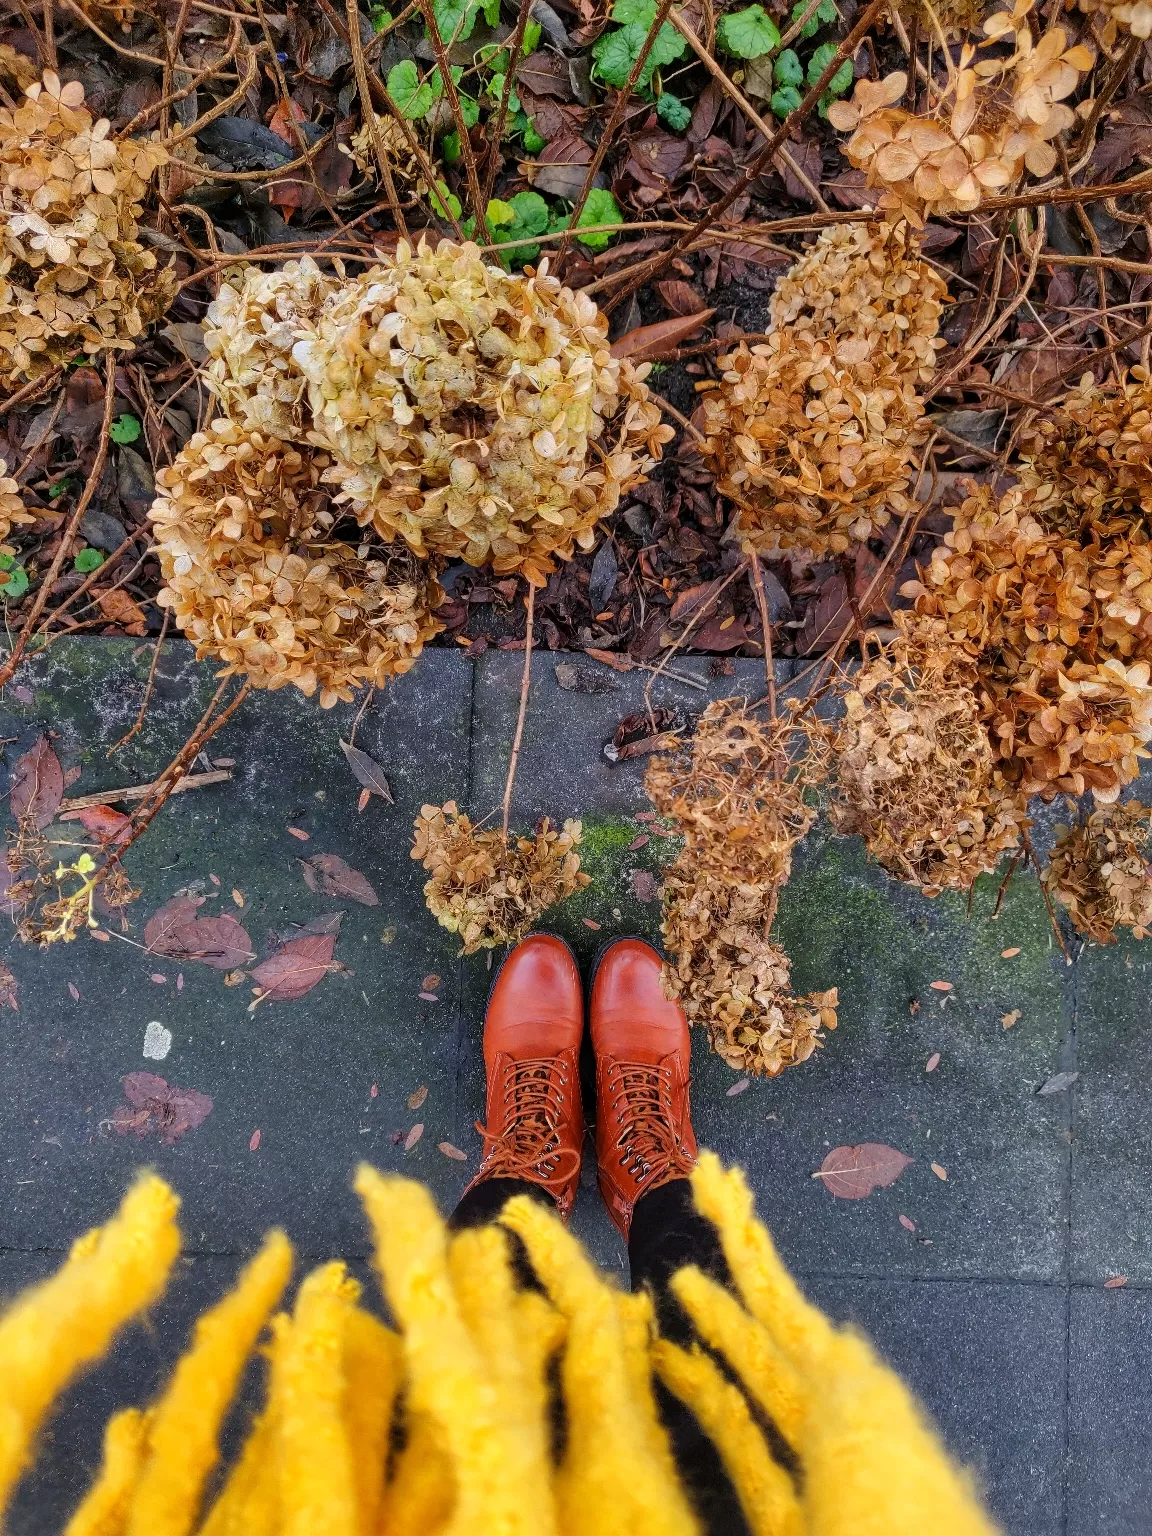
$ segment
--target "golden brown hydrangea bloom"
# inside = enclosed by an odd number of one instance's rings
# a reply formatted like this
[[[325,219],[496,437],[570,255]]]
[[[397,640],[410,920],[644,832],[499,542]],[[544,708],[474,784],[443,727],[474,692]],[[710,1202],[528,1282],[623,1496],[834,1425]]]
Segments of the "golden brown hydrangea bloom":
[[[1123,381],[1099,385],[1087,374],[1060,404],[1031,424],[1021,441],[1020,484],[1032,493],[1031,507],[1038,520],[1051,529],[1083,538],[1107,539],[1113,535],[1139,532],[1146,538],[1152,521],[1152,385],[1143,367],[1135,367]]]
[[[733,1068],[771,1076],[807,1058],[821,1041],[820,1029],[836,1027],[836,989],[797,999],[790,989],[790,959],[769,937],[779,894],[791,871],[791,851],[816,819],[816,806],[805,795],[824,778],[826,753],[822,735],[807,736],[787,720],[765,725],[748,712],[745,700],[737,698],[713,702],[702,715],[692,741],[670,758],[652,758],[645,787],[656,809],[676,823],[686,845],[665,876],[663,932],[669,957],[664,969],[664,986],[679,1000],[691,1022],[707,1027],[711,1045]]]
[[[7,476],[7,465],[5,460],[0,459],[0,545],[7,540],[14,524],[27,524],[35,521],[35,517],[26,510],[17,480]]]
[[[309,696],[319,688],[323,708],[350,697],[360,684],[379,685],[410,668],[426,641],[443,627],[430,613],[443,599],[432,562],[421,562],[402,544],[381,545],[370,535],[360,547],[338,538],[328,492],[321,482],[329,462],[325,455],[266,437],[221,419],[208,431],[195,434],[171,466],[157,473],[158,496],[151,513],[165,586],[160,597],[202,655],[218,657],[227,671],[245,674],[256,687],[275,689],[291,683]]]
[[[1026,815],[1024,798],[1007,791],[995,769],[994,753],[973,686],[977,674],[968,653],[925,630],[912,641],[902,635],[889,654],[870,659],[853,678],[844,698],[846,712],[834,737],[834,790],[829,809],[832,824],[842,833],[862,836],[870,854],[889,872],[933,896],[945,889],[967,889],[979,874],[995,869],[1004,850],[1018,846]]]
[[[1152,874],[1149,861],[1152,854],[1152,810],[1135,799],[1094,811],[1080,826],[1058,828],[1058,838],[1043,875],[1046,888],[1067,910],[1076,929],[1103,944],[1115,941],[1117,927],[1129,927],[1137,939],[1152,934]]]
[[[768,557],[794,547],[819,555],[842,553],[911,509],[909,490],[927,435],[918,387],[932,377],[945,284],[919,254],[909,230],[885,225],[826,231],[783,279],[772,302],[770,341],[749,348],[744,344],[719,362],[725,371],[719,388],[704,397],[704,458],[716,472],[719,489],[737,505],[736,526],[746,543]]]
[[[171,303],[176,282],[170,269],[158,270],[155,255],[136,240],[143,196],[154,173],[168,159],[163,147],[151,142],[111,140],[108,120],[92,121],[80,83],[62,84],[53,71],[46,71],[42,81],[29,85],[18,107],[0,111],[0,378],[9,385],[20,378],[34,378],[82,350],[91,354],[131,343]]]
[[[845,151],[852,164],[865,171],[868,186],[883,188],[879,206],[920,226],[927,217],[977,209],[985,195],[1013,188],[1026,169],[1036,176],[1049,176],[1058,161],[1052,141],[1075,121],[1064,101],[1093,63],[1093,55],[1081,45],[1068,48],[1065,30],[1054,26],[1035,41],[1027,17],[1034,0],[1018,0],[1014,10],[994,13],[982,26],[988,42],[1013,44],[1008,55],[976,59],[976,49],[966,42],[945,90],[925,115],[911,112],[898,105],[907,91],[907,74],[898,71],[879,81],[858,80],[851,101],[833,103],[827,116],[835,128],[852,134]]]
[[[986,485],[956,510],[954,528],[934,552],[924,580],[906,583],[901,591],[914,598],[917,613],[941,621],[944,633],[978,661],[981,711],[1008,785],[1024,794],[1091,793],[1102,803],[1116,800],[1121,786],[1139,775],[1139,759],[1152,735],[1152,686],[1145,633],[1152,596],[1142,549],[1113,541],[1106,550],[1047,530],[1031,511],[1031,493],[1013,488],[997,503]]]
[[[519,941],[544,912],[589,883],[589,877],[580,870],[580,857],[574,850],[581,843],[581,822],[568,819],[559,832],[544,818],[533,837],[505,837],[498,827],[479,831],[451,800],[443,806],[424,805],[417,819],[411,857],[422,862],[431,875],[424,888],[427,905],[443,927],[461,936],[463,954]]]
[[[1102,13],[1105,21],[1100,37],[1105,45],[1111,45],[1120,31],[1129,32],[1135,37],[1145,39],[1152,37],[1152,3],[1148,0],[1077,0],[1078,8],[1086,14]]]

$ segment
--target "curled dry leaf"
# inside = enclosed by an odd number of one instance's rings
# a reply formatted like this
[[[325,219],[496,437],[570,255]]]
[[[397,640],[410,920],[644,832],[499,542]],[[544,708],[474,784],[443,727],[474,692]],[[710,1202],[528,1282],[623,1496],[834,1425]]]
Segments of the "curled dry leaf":
[[[350,866],[338,855],[321,853],[301,862],[303,877],[310,889],[328,896],[351,899],[367,906],[379,906],[379,899],[373,887],[364,875]]]
[[[889,1145],[874,1143],[837,1147],[828,1153],[814,1178],[820,1178],[831,1194],[843,1199],[862,1199],[877,1189],[892,1185],[914,1160]]]
[[[64,778],[61,764],[47,737],[42,735],[31,748],[17,759],[13,769],[10,799],[11,812],[18,821],[28,820],[41,831],[48,827],[59,809],[64,790]]]

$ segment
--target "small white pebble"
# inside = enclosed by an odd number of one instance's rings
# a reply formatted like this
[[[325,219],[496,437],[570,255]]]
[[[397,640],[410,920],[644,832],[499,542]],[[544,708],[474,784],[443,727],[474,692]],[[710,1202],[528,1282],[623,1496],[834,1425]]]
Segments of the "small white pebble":
[[[143,1044],[143,1054],[145,1058],[161,1061],[167,1057],[173,1042],[172,1032],[159,1021],[150,1021],[146,1027]]]

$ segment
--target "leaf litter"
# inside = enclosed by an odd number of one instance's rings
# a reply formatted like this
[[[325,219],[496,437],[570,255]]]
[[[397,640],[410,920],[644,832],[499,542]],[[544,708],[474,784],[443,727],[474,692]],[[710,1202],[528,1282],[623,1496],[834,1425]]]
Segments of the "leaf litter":
[[[863,1199],[878,1189],[892,1185],[915,1160],[887,1144],[864,1143],[835,1148],[827,1154],[819,1171],[811,1176],[820,1180],[832,1195],[844,1199]]]

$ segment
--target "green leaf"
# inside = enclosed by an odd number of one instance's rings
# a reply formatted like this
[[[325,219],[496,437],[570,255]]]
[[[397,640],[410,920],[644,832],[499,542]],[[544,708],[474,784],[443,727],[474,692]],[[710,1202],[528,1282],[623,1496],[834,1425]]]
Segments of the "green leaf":
[[[444,136],[441,142],[441,154],[445,163],[451,165],[455,164],[460,160],[462,152],[459,132],[453,131]]]
[[[783,119],[800,106],[802,99],[800,92],[793,86],[782,86],[773,93],[770,102],[771,109],[778,118]]]
[[[458,93],[458,99],[460,103],[462,117],[466,126],[470,128],[476,125],[479,119],[480,112],[479,103],[473,98],[463,93]]]
[[[773,77],[778,86],[791,86],[796,87],[802,84],[804,79],[804,69],[795,51],[789,48],[782,51],[774,62]]]
[[[499,24],[500,16],[500,0],[482,0],[481,8],[488,26],[494,28]]]
[[[510,201],[516,215],[516,219],[523,227],[526,233],[535,234],[543,233],[547,229],[550,215],[549,208],[543,197],[533,191],[523,191],[514,195]]]
[[[7,579],[0,587],[0,599],[5,601],[22,597],[28,591],[29,581],[27,573],[21,565],[13,565],[7,569]]]
[[[773,51],[780,45],[780,34],[775,24],[761,5],[757,4],[738,12],[730,13],[722,18],[717,28],[717,41],[720,48],[730,55],[748,59],[758,58]]]
[[[682,132],[691,124],[692,112],[680,98],[669,92],[664,92],[659,98],[656,108],[658,117],[667,127],[676,132]]]
[[[540,41],[542,30],[539,23],[534,20],[529,20],[526,25],[523,38],[522,55],[526,55],[535,51]]]
[[[50,486],[48,491],[49,499],[55,499],[62,495],[69,489],[71,482],[69,477],[65,477]]]
[[[494,198],[488,202],[486,213],[486,221],[490,228],[494,231],[512,224],[516,216],[516,210],[507,202]]]
[[[838,14],[834,0],[823,0],[802,28],[800,34],[803,39],[815,35],[821,25],[827,25],[837,20]],[[808,0],[798,0],[791,14],[791,19],[794,23],[803,15],[807,7]]]
[[[74,567],[77,572],[89,573],[99,568],[104,562],[105,556],[99,551],[90,547],[86,547],[77,553],[74,560]]]
[[[623,25],[632,24],[642,25],[647,31],[655,18],[657,9],[656,0],[615,0],[611,13],[611,20]]]
[[[807,81],[810,86],[815,84],[823,72],[831,62],[837,51],[837,44],[829,42],[821,45],[815,49],[808,63],[807,70]]]
[[[530,154],[537,154],[546,147],[547,140],[538,132],[530,119],[523,133],[523,139],[525,150]]]
[[[473,31],[478,10],[475,0],[433,0],[432,10],[441,39],[446,45],[467,39]]]
[[[550,210],[543,197],[532,191],[523,191],[514,195],[508,203],[500,203],[500,223],[492,228],[493,241],[499,245],[525,241],[528,237],[544,233],[549,228]],[[541,251],[537,243],[518,244],[508,254],[508,262],[521,265],[535,260]],[[491,202],[489,208],[489,222],[492,227]]]
[[[623,89],[646,41],[649,25],[631,23],[602,35],[593,46],[596,75],[607,84]],[[686,42],[670,24],[665,23],[657,34],[636,84],[641,88],[649,87],[655,70],[681,57],[687,49]]]
[[[429,192],[429,198],[433,209],[437,216],[443,219],[448,219],[450,214],[458,220],[462,211],[460,201],[450,190],[444,182],[438,181],[435,188]]]
[[[391,24],[394,18],[389,10],[379,6],[374,6],[370,11],[370,20],[374,32],[378,33]]]
[[[577,225],[577,231],[588,226],[620,224],[623,220],[621,211],[613,195],[608,189],[594,189],[589,195]],[[577,239],[591,250],[604,250],[613,236],[605,231],[589,234],[577,234]]]
[[[16,562],[13,555],[6,552],[0,551],[0,570],[7,571],[11,569]]]
[[[493,75],[485,88],[486,92],[498,106],[503,93],[506,75],[501,72]],[[509,94],[509,110],[514,113],[522,110],[520,100],[514,88]]]
[[[124,413],[114,420],[110,428],[110,436],[113,442],[123,445],[131,444],[140,438],[142,430],[140,420],[130,413]]]
[[[845,59],[832,78],[826,88],[825,94],[833,99],[844,95],[852,86],[855,78],[852,59]]]
[[[387,88],[390,98],[402,115],[410,119],[418,119],[426,115],[435,102],[434,92],[428,84],[420,82],[416,64],[411,60],[403,60],[392,67],[387,78]]]

